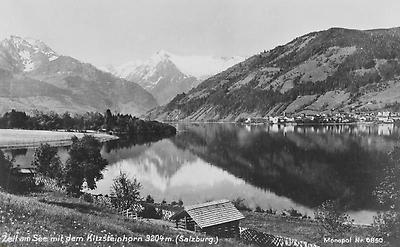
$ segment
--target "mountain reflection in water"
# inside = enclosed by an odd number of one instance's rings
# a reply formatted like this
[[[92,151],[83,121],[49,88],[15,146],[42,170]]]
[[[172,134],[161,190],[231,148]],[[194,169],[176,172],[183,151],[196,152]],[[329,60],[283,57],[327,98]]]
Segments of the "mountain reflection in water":
[[[150,194],[158,201],[165,199],[169,201],[182,199],[186,205],[203,202],[209,200],[225,198],[232,199],[239,197],[244,198],[251,208],[259,206],[263,208],[284,209],[293,208],[312,216],[312,209],[328,199],[338,199],[347,205],[358,222],[365,223],[370,222],[377,207],[372,193],[382,173],[382,169],[387,159],[387,153],[397,143],[399,130],[392,125],[366,126],[279,126],[275,125],[245,126],[230,124],[178,124],[179,134],[175,137],[150,144],[118,147],[104,147],[103,156],[109,160],[110,164],[104,172],[104,179],[98,182],[98,188],[93,192],[105,194],[109,193],[113,178],[117,176],[121,170],[138,179],[143,185],[142,196]]]

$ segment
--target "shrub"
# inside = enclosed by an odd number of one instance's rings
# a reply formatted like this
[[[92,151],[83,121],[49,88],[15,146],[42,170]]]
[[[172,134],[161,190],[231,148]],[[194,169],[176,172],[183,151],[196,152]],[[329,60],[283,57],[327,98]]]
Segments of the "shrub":
[[[154,199],[150,196],[152,195],[147,195],[146,200],[144,200],[148,203],[154,203]]]
[[[292,208],[288,210],[289,215],[292,217],[300,217],[303,215],[295,209]]]
[[[274,210],[271,208],[268,209],[264,211],[268,214],[275,215],[276,214],[276,210]]]
[[[399,179],[400,173],[400,147],[395,147],[389,154],[389,162],[385,170],[384,174],[380,182],[374,192],[377,199],[380,204],[388,209],[387,211],[381,212],[375,217],[374,221],[374,225],[377,227],[379,235],[386,238],[385,240],[386,244],[394,244],[400,242],[400,212],[399,214],[400,206],[400,183]]]
[[[82,197],[84,201],[91,203],[95,202],[94,201],[92,195],[88,193],[84,193]]]
[[[258,205],[255,209],[255,212],[262,213],[265,211],[259,206]]]
[[[140,212],[139,211],[138,216],[145,218],[160,219],[162,218],[162,212],[161,210],[157,210],[153,205],[144,205],[144,209]]]
[[[239,197],[231,201],[234,206],[239,210],[246,211],[251,211],[251,210],[245,203],[245,199]]]
[[[345,209],[341,207],[338,201],[333,201],[329,200],[321,204],[315,211],[315,219],[319,221],[325,230],[329,233],[333,235],[337,235],[341,236],[350,229],[354,220],[350,219],[348,215],[344,213]]]

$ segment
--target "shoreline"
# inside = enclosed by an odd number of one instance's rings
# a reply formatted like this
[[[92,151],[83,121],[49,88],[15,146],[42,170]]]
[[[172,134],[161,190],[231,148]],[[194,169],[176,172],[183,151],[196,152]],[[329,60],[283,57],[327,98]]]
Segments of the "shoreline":
[[[258,122],[248,123],[233,121],[195,121],[179,120],[173,121],[161,120],[157,120],[164,123],[173,124],[231,124],[252,125],[275,125],[302,126],[330,126],[345,125],[349,126],[354,125],[394,125],[397,123],[391,123],[369,122],[358,122],[338,123],[331,122],[325,123],[290,123],[292,122],[284,123],[280,123]]]
[[[40,144],[47,143],[52,146],[58,147],[71,145],[72,142],[71,139],[74,136],[80,138],[86,135],[92,135],[101,142],[105,142],[120,139],[116,136],[104,133],[92,132],[84,132],[86,133],[78,132],[57,131],[41,130],[35,130],[13,129],[0,129],[0,149],[6,150],[19,149],[30,148],[34,148],[40,146]]]

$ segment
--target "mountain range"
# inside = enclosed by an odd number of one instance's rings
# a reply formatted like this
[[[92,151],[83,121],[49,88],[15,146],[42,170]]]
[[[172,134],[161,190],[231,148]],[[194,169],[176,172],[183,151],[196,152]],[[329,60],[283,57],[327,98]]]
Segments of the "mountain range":
[[[246,117],[262,117],[286,113],[293,115],[305,114],[389,110],[400,110],[400,28],[365,30],[357,30],[338,28],[332,28],[327,30],[309,33],[268,51],[263,51],[244,60],[240,57],[218,58],[207,56],[180,56],[164,51],[159,51],[146,61],[136,61],[116,67],[100,69],[69,56],[60,55],[40,40],[12,36],[0,42],[0,114],[13,109],[28,111],[36,110],[62,112],[76,112],[97,111],[102,112],[109,108],[113,111],[140,115],[146,112],[148,117],[163,120],[222,121],[231,121]]]
[[[21,110],[29,112],[33,110],[63,112],[67,111],[77,113],[92,111],[104,112],[107,108],[113,111],[138,115],[156,106],[157,102],[153,96],[136,83],[125,80],[98,69],[90,64],[81,62],[69,56],[60,55],[44,43],[38,40],[12,36],[0,42],[0,114],[12,109]]]
[[[341,111],[375,111],[385,109],[400,109],[400,28],[368,30],[355,30],[339,28],[332,28],[327,30],[309,33],[268,51],[264,51],[251,57],[204,81],[188,92],[179,94],[168,104],[150,111],[148,115],[152,118],[168,120],[191,120],[195,121],[236,120],[242,117],[262,117],[286,113],[291,114],[330,113]]]
[[[178,94],[185,92],[196,86],[204,80],[244,60],[242,57],[232,57],[226,58],[222,57],[202,56],[184,56],[178,55],[162,50],[160,50],[153,55],[148,59],[143,61],[139,60],[130,62],[119,66],[107,66],[102,69],[124,79],[137,83],[151,93],[156,99],[159,104],[162,105],[167,103]]]

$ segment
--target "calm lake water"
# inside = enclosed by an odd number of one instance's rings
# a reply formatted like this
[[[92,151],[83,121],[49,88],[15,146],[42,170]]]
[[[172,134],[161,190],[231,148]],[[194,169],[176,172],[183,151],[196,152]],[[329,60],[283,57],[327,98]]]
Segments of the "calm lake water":
[[[372,193],[382,174],[382,169],[387,159],[387,153],[399,142],[400,129],[393,125],[386,125],[296,126],[261,125],[251,126],[232,124],[219,124],[177,124],[178,132],[176,137],[142,145],[117,142],[104,144],[102,156],[111,163],[103,172],[104,178],[97,183],[97,189],[91,193],[100,194],[108,194],[114,178],[122,171],[139,180],[143,187],[141,193],[144,198],[149,194],[158,202],[164,199],[168,202],[182,200],[187,205],[203,202],[209,200],[244,198],[246,203],[253,208],[259,206],[265,209],[270,208],[280,210],[293,208],[308,216],[313,216],[313,209],[324,201],[330,199],[339,200],[346,204],[352,217],[359,223],[370,223],[378,208]],[[33,150],[13,152],[17,163],[29,163],[32,158]],[[64,162],[68,157],[66,148],[60,148],[59,154]]]

